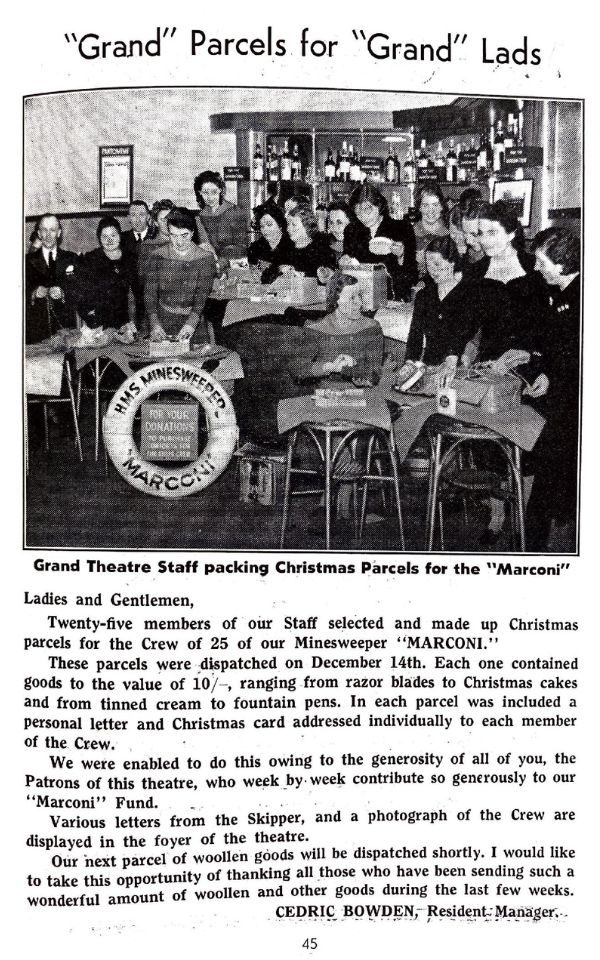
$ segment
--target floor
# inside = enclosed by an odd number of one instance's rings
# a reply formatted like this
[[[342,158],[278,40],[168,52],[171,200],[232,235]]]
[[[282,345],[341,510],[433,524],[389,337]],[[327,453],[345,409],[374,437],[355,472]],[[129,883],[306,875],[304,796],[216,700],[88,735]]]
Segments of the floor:
[[[241,502],[237,458],[233,459],[224,474],[202,493],[176,500],[167,500],[140,493],[119,476],[110,464],[106,473],[103,457],[97,464],[93,458],[93,426],[90,409],[83,408],[81,426],[85,461],[80,464],[75,451],[67,407],[57,408],[56,422],[50,424],[50,453],[44,452],[40,426],[33,417],[30,426],[30,470],[26,487],[26,543],[27,547],[183,550],[215,549],[234,550],[278,550],[281,519],[281,500],[274,506]],[[466,524],[463,501],[456,501],[445,508],[445,550],[456,552],[484,552],[479,540],[486,523],[486,506],[480,502],[470,505]],[[324,549],[324,512],[318,497],[304,497],[293,500],[286,550],[318,551]],[[402,499],[407,553],[424,549],[426,479],[402,474]],[[399,552],[398,532],[391,509],[386,515],[379,495],[372,497],[361,550]],[[339,517],[332,526],[332,550],[355,550],[352,523]],[[499,552],[512,549],[503,539],[490,549]]]

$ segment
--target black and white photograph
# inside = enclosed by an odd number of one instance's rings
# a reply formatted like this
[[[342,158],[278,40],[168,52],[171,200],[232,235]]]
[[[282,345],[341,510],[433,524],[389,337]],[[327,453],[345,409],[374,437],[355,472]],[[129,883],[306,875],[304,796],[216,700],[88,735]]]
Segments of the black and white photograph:
[[[447,552],[465,554],[578,554],[582,327],[583,101],[360,90],[173,86],[110,88],[36,94],[24,98],[24,545],[28,548],[134,550]]]

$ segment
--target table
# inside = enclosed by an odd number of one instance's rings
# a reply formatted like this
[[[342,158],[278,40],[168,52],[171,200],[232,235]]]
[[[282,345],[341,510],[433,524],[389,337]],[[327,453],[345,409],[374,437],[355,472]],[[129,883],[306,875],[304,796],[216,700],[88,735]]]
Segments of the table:
[[[48,446],[47,402],[69,402],[72,412],[76,444],[80,461],[83,457],[79,428],[77,407],[74,396],[69,358],[66,352],[50,350],[44,343],[27,345],[25,353],[25,389],[26,397],[39,397],[32,402],[42,403],[44,407],[44,421],[46,450]],[[26,472],[29,473],[28,438],[28,400],[25,402],[25,446]],[[63,373],[67,384],[68,397],[61,400]]]

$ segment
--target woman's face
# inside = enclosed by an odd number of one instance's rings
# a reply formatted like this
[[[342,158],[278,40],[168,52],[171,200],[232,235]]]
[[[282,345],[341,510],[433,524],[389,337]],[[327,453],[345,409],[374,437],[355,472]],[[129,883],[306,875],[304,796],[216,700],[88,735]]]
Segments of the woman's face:
[[[287,221],[288,233],[291,240],[295,245],[305,245],[310,242],[310,238],[306,230],[304,223],[300,217],[292,213],[288,215],[286,219]]]
[[[260,220],[259,229],[262,236],[268,243],[273,250],[279,243],[282,236],[282,229],[273,217],[266,213]]]
[[[352,319],[357,319],[361,316],[362,306],[362,298],[358,284],[354,284],[343,287],[339,295],[337,311]]]
[[[345,229],[349,223],[349,219],[343,211],[339,210],[331,210],[328,216],[328,232],[338,241],[343,243]]]
[[[435,194],[424,193],[421,200],[420,207],[421,218],[424,224],[430,227],[435,225],[441,219],[443,208],[439,199]]]
[[[489,257],[498,257],[505,253],[510,248],[516,232],[508,232],[501,224],[496,221],[480,218],[479,221],[479,240],[484,253]]]
[[[156,221],[159,233],[162,237],[169,238],[169,232],[167,219],[169,215],[170,211],[168,210],[160,210],[156,216]]]
[[[191,250],[193,243],[193,231],[183,228],[178,228],[169,224],[168,231],[171,244],[174,250],[178,255],[183,256]]]
[[[363,201],[355,206],[355,212],[358,218],[364,226],[370,229],[377,226],[382,216],[378,207],[374,204],[368,201]]]
[[[455,272],[454,264],[448,261],[438,252],[426,252],[425,256],[425,260],[427,271],[432,279],[437,284],[447,282],[453,279]]]
[[[200,195],[207,206],[212,209],[218,208],[220,204],[221,192],[218,186],[214,183],[208,182],[203,185],[200,191]]]
[[[120,235],[118,230],[113,226],[107,226],[100,232],[100,244],[103,250],[108,253],[113,252],[120,248]]]

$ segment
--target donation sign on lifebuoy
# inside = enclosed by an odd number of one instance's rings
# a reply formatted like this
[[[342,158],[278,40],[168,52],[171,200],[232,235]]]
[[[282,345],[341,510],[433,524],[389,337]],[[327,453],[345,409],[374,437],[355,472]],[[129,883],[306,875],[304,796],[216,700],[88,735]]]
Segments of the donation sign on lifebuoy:
[[[174,499],[190,495],[207,487],[223,472],[229,463],[236,445],[238,432],[234,408],[228,395],[219,383],[207,372],[196,366],[176,361],[163,361],[144,368],[117,390],[112,399],[103,421],[104,442],[109,457],[120,475],[135,488],[154,496]],[[165,466],[142,459],[133,435],[134,419],[142,403],[160,391],[177,391],[191,395],[201,404],[205,415],[208,441],[196,460],[180,467]]]

